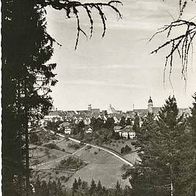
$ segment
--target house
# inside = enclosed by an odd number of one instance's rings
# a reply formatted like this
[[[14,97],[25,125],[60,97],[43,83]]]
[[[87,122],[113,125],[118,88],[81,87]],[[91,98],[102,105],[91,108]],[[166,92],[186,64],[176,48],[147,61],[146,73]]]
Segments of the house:
[[[69,122],[65,122],[59,125],[59,130],[63,130],[65,134],[71,134],[71,130],[72,132],[71,127],[71,126]]]
[[[46,115],[45,117],[44,115],[44,120],[47,121],[55,122],[60,121],[64,120],[63,119],[62,116],[56,115]]]
[[[89,126],[85,128],[85,133],[92,133],[93,131],[91,127]]]
[[[131,139],[135,138],[136,135],[132,128],[133,127],[129,125],[127,126],[126,127],[122,129],[118,132],[120,136],[126,138],[127,139]]]
[[[114,132],[118,132],[117,133],[121,131],[122,127],[120,126],[114,126]]]

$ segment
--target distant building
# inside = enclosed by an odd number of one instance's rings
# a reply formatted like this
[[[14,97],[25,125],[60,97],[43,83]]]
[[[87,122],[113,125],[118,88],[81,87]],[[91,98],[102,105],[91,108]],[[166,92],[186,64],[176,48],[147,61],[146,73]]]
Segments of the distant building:
[[[153,102],[151,98],[151,96],[148,101],[148,111],[149,113],[153,113]]]
[[[118,125],[116,126],[114,126],[114,132],[118,132],[117,133],[121,131],[122,127]]]
[[[134,139],[136,135],[137,134],[133,131],[132,126],[128,125],[130,126],[126,126],[126,127],[122,129],[118,132],[120,136],[125,138],[128,139]]]
[[[71,134],[71,126],[69,122],[65,122],[59,125],[59,130],[63,130],[65,134]]]
[[[89,126],[85,128],[85,133],[92,133],[93,131],[93,129]]]

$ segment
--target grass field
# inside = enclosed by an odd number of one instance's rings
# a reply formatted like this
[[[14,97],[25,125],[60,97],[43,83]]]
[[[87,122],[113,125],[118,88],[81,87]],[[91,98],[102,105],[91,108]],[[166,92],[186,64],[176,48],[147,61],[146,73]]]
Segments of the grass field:
[[[97,148],[81,145],[74,149],[75,142],[70,141],[66,139],[60,139],[52,140],[48,143],[53,143],[52,147],[56,147],[56,149],[51,149],[44,144],[41,146],[31,145],[31,148],[35,148],[31,152],[31,156],[39,158],[35,159],[31,159],[31,165],[35,164],[35,160],[36,162],[41,164],[34,168],[33,175],[34,180],[38,175],[41,180],[55,180],[60,179],[62,184],[67,188],[71,188],[73,183],[74,179],[79,177],[90,184],[93,178],[97,182],[100,180],[103,185],[108,188],[114,187],[118,180],[122,187],[124,187],[130,184],[128,179],[123,180],[121,175],[125,172],[122,169],[124,162],[112,155],[107,152],[97,149]],[[84,161],[87,165],[82,167],[78,170],[74,170],[58,169],[57,165],[58,165],[61,160],[71,156],[75,156]],[[118,152],[127,144],[131,146],[130,140],[122,140],[114,141],[109,145],[106,146]],[[132,153],[124,156],[124,157],[132,162],[137,159],[137,154]]]
[[[79,170],[70,178],[66,184],[66,186],[70,188],[71,187],[73,183],[75,178],[80,178],[90,183],[93,178],[97,183],[100,180],[102,184],[106,187],[114,187],[116,184],[118,180],[123,188],[126,185],[130,185],[130,184],[128,180],[129,179],[123,180],[121,176],[123,172],[121,168],[124,163],[122,161],[108,153],[101,150],[100,150],[93,148],[87,149],[87,148],[83,150],[78,152],[77,155],[79,158],[89,163],[88,164],[88,165],[83,168]]]

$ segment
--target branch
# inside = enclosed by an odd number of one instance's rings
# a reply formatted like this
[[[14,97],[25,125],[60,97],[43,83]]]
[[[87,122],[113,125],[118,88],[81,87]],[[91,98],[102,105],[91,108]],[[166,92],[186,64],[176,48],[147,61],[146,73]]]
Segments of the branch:
[[[178,54],[179,58],[180,58],[182,63],[182,67],[181,72],[184,79],[185,81],[186,79],[186,75],[188,68],[188,62],[190,50],[191,47],[193,47],[193,43],[196,33],[196,24],[193,22],[180,19],[177,20],[168,25],[166,25],[157,31],[150,39],[150,41],[156,37],[159,34],[167,33],[166,38],[169,39],[171,36],[171,31],[176,30],[180,30],[176,28],[183,27],[185,27],[185,31],[183,32],[179,35],[169,40],[168,40],[161,45],[151,52],[151,54],[153,54],[157,53],[164,48],[169,47],[170,47],[170,50],[168,54],[165,59],[164,76],[165,78],[165,72],[169,62],[170,69],[169,74],[170,75],[171,75],[173,66],[174,57],[175,53]]]
[[[108,2],[109,3],[82,3],[78,1],[60,0],[37,0],[37,4],[38,4],[43,8],[48,7],[46,6],[51,6],[55,9],[59,10],[63,10],[66,12],[66,16],[69,18],[70,18],[70,14],[72,14],[76,17],[77,31],[75,47],[76,50],[77,48],[81,31],[87,38],[87,35],[82,29],[80,26],[80,19],[78,14],[79,12],[78,8],[83,8],[86,12],[88,16],[90,23],[90,38],[92,37],[94,25],[93,20],[91,13],[91,11],[93,8],[97,10],[102,21],[103,26],[103,30],[102,37],[106,36],[105,35],[106,29],[107,28],[106,23],[106,17],[104,12],[102,11],[103,7],[108,7],[112,9],[119,17],[120,18],[122,18],[122,16],[120,12],[117,8],[117,5],[120,4],[122,5],[122,2],[117,0],[113,0]],[[55,40],[51,38],[52,41],[56,41]]]

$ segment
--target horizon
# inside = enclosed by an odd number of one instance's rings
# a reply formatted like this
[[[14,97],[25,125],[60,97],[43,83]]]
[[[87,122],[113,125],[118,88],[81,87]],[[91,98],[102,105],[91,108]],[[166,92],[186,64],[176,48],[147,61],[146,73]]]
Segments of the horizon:
[[[93,110],[94,109],[100,109],[100,111],[108,110],[109,106],[112,105],[110,106],[114,107],[115,110],[125,112],[132,111],[140,109],[148,109],[147,105],[146,103],[146,107],[135,107],[135,105],[133,106],[132,104],[132,108],[123,110],[121,108],[117,108],[113,105],[111,104],[110,104],[105,108],[100,108],[95,106],[91,104]],[[70,109],[72,108],[68,109],[58,108],[54,107],[53,109],[59,111],[75,111],[88,110],[88,105],[84,108],[78,108],[72,109],[74,108]],[[187,107],[179,107],[177,102],[178,109],[188,109],[193,106],[191,106],[191,105]],[[165,103],[165,102],[160,106],[156,105],[155,106],[153,101],[153,108],[161,108]]]

